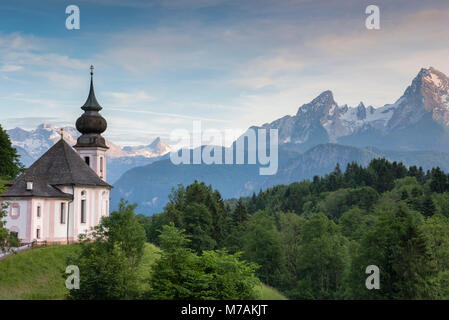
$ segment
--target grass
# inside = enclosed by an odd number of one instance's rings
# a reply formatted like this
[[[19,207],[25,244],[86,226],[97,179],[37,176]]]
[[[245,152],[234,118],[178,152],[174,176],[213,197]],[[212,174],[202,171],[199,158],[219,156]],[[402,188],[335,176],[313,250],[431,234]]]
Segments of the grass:
[[[24,251],[8,257],[0,261],[0,300],[32,300],[36,299],[47,300],[52,300],[64,299],[66,290],[65,283],[64,271],[66,267],[66,258],[75,253],[78,247],[75,243],[70,245],[56,245]],[[159,255],[160,249],[151,244],[146,244],[143,260],[138,271],[141,285],[141,289],[147,289],[149,285],[146,280],[150,274],[151,265],[158,259]],[[286,300],[286,298],[276,290],[267,286],[263,285],[258,288],[262,300]]]
[[[275,289],[266,285],[263,284],[257,289],[260,290],[259,294],[261,298],[261,300],[288,300],[287,298],[278,291]]]
[[[0,261],[0,299],[7,299],[11,300],[22,299],[63,299],[65,290],[65,281],[63,277],[63,273],[66,267],[65,261],[67,256],[73,254],[77,247],[76,243],[71,245],[57,245],[46,247],[27,250],[8,257]]]

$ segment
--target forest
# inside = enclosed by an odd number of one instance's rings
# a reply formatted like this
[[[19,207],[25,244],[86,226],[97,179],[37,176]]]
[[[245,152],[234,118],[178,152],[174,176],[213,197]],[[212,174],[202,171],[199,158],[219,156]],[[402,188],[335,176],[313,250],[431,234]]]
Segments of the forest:
[[[312,181],[307,180],[286,185],[281,185],[239,199],[223,200],[218,190],[197,181],[186,187],[180,185],[172,190],[169,201],[162,213],[151,216],[137,215],[146,232],[147,241],[160,245],[159,232],[165,225],[173,224],[176,228],[183,229],[190,239],[189,248],[200,255],[203,251],[225,249],[232,254],[240,253],[244,260],[257,265],[256,275],[262,282],[278,289],[290,299],[449,299],[449,175],[436,168],[426,172],[414,166],[407,168],[402,163],[390,162],[384,159],[375,159],[365,168],[355,163],[349,164],[343,171],[338,164],[334,171],[322,177],[315,176]],[[366,289],[365,281],[368,276],[365,272],[368,265],[376,265],[380,271],[380,288],[371,290]]]

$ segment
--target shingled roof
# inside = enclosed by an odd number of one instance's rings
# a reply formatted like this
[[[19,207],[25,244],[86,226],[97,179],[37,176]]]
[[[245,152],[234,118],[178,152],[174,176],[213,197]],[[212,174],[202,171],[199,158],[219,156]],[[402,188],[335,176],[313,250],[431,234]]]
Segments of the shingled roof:
[[[112,187],[102,180],[62,138],[43,155],[37,161],[15,180],[13,184],[1,197],[45,197],[70,198],[73,196],[62,192],[56,187],[66,185],[95,186],[110,188]],[[33,182],[33,190],[27,190],[26,185],[29,181]]]

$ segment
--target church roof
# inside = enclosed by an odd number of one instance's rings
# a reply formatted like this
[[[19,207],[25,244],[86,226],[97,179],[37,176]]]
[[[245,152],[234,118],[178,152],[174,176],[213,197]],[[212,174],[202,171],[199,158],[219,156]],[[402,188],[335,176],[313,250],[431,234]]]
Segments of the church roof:
[[[111,188],[111,186],[102,180],[62,138],[21,175],[15,180],[13,184],[1,197],[22,197],[26,196],[43,197],[60,197],[64,198],[73,196],[62,192],[56,186],[70,185],[91,186],[97,186]],[[26,187],[27,182],[33,182],[33,190],[28,191]]]
[[[88,111],[98,111],[102,110],[102,108],[98,102],[95,96],[94,88],[93,83],[93,77],[92,79],[93,72],[91,72],[91,78],[89,94],[87,99],[85,103],[82,107],[83,110]]]

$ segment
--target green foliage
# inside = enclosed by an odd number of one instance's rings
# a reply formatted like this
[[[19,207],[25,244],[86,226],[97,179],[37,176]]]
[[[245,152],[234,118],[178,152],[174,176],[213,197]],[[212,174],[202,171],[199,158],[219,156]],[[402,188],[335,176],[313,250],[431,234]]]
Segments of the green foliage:
[[[435,289],[430,280],[434,274],[434,270],[428,244],[422,231],[419,219],[406,207],[401,205],[395,208],[378,212],[379,218],[373,228],[367,231],[361,242],[360,248],[352,263],[350,282],[354,297],[369,299],[424,299],[432,298]],[[380,290],[367,290],[364,285],[365,268],[370,265],[377,265],[380,269]]]
[[[259,211],[252,216],[248,222],[246,235],[244,235],[243,246],[243,250],[245,253],[245,258],[256,263],[261,266],[257,273],[258,277],[265,283],[269,285],[274,285],[278,284],[284,263],[284,257],[281,242],[280,234],[275,225],[274,219],[266,214],[265,212]]]
[[[155,215],[153,222],[155,226],[152,228],[148,237],[151,242],[159,243],[157,230],[159,230],[162,226],[172,222],[178,228],[185,229],[191,237],[190,247],[200,254],[202,250],[208,250],[223,246],[224,241],[228,235],[228,227],[230,219],[223,200],[220,194],[217,190],[213,190],[211,186],[207,186],[203,183],[198,183],[197,181],[185,188],[180,184],[177,189],[173,189],[169,197],[169,202],[165,207],[164,212],[160,215]]]
[[[14,232],[10,232],[6,227],[6,221],[5,217],[7,216],[8,203],[1,203],[0,206],[0,253],[8,251],[11,247],[16,247],[20,244],[20,239],[17,238],[17,234]]]
[[[23,166],[20,162],[20,158],[15,148],[12,147],[11,142],[8,135],[0,124],[0,177],[10,179],[14,179],[17,175],[23,171]]]
[[[384,159],[375,159],[365,168],[355,163],[348,164],[343,172],[338,164],[334,171],[323,177],[314,177],[312,181],[295,182],[289,185],[279,185],[245,198],[223,201],[219,192],[206,184],[195,181],[192,185],[174,188],[162,213],[150,217],[138,216],[136,220],[144,229],[146,239],[162,247],[161,258],[154,266],[152,274],[147,274],[145,279],[151,278],[140,292],[147,291],[147,295],[154,299],[203,299],[232,298],[238,286],[242,297],[250,297],[245,292],[243,283],[250,278],[251,270],[264,282],[283,292],[290,298],[313,299],[419,299],[429,298],[445,299],[448,295],[447,233],[447,222],[449,203],[448,176],[437,168],[425,173],[421,168],[413,167],[407,168],[401,163],[391,163]],[[381,272],[381,290],[366,290],[366,267],[372,264],[379,265]],[[247,262],[237,267],[242,256]],[[239,284],[225,285],[239,278]],[[122,248],[119,241],[114,241],[114,247]],[[139,258],[135,251],[131,256]],[[254,268],[251,263],[257,264],[259,268]]]
[[[68,294],[65,284],[65,281],[69,274],[64,274],[67,266],[67,260],[80,255],[80,244],[71,244],[69,245],[54,245],[46,247],[39,247],[12,255],[0,261],[0,300],[30,299],[55,300],[60,300],[66,298]],[[146,284],[148,283],[149,272],[153,263],[159,259],[159,249],[151,244],[146,244],[142,261],[137,271],[137,276],[139,280],[139,291],[142,292],[150,290]],[[65,277],[60,277],[62,273]]]
[[[188,248],[189,241],[182,230],[177,229],[173,223],[163,227],[160,237],[162,251],[161,257],[153,267],[150,297],[154,299],[174,299],[178,300],[183,299],[203,300],[216,299],[252,299],[257,298],[257,292],[255,288],[260,284],[254,274],[256,266],[240,260],[240,254],[231,255],[224,251],[204,251],[202,256],[198,256],[192,249]]]
[[[328,299],[337,298],[345,276],[348,262],[348,242],[346,238],[342,236],[337,225],[322,214],[316,214],[305,223],[301,241],[301,245],[298,257],[298,271],[299,277],[297,297],[304,299]]]
[[[212,223],[212,216],[210,212],[204,204],[195,202],[190,204],[185,207],[184,224],[186,231],[191,237],[190,247],[194,250],[199,253],[205,250],[210,250],[216,247],[216,241],[212,237],[213,226]]]
[[[145,232],[134,212],[135,207],[122,200],[118,211],[113,212],[107,217],[103,217],[101,222],[95,229],[81,237],[80,254],[68,258],[67,264],[79,266],[80,274],[80,289],[69,291],[68,299],[81,300],[108,300],[137,298],[139,294],[137,270],[141,261],[144,252],[145,238]]]

